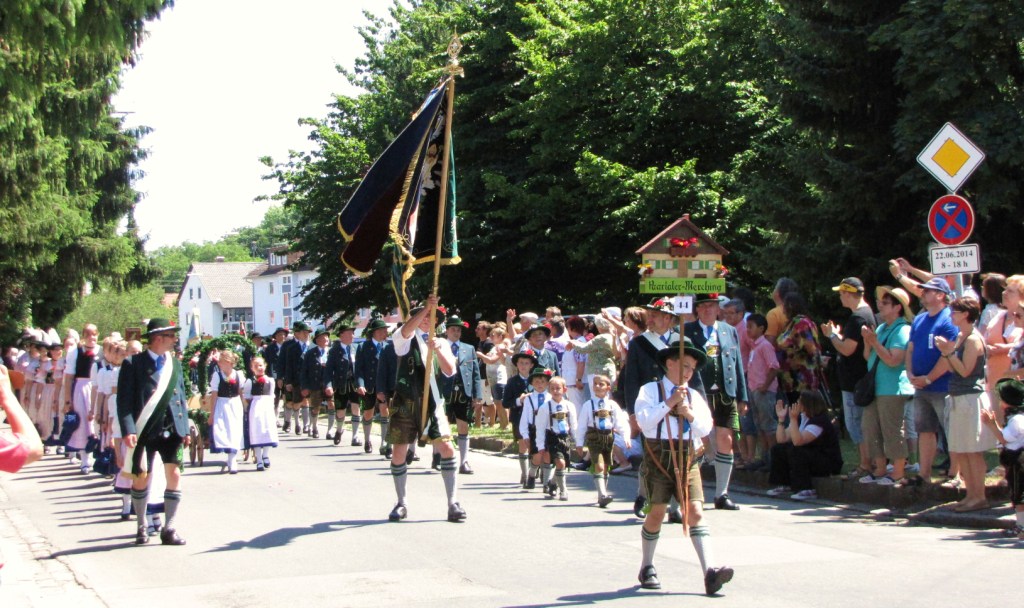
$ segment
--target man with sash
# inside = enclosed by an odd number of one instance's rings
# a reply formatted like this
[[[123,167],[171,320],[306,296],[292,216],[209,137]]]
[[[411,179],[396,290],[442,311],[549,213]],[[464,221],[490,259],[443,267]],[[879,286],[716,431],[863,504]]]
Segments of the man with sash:
[[[389,439],[393,449],[390,467],[398,501],[389,515],[389,521],[399,521],[407,518],[406,492],[407,472],[406,457],[409,446],[425,435],[441,458],[440,466],[448,501],[448,522],[460,522],[466,518],[466,513],[456,499],[456,461],[451,443],[451,435],[437,383],[434,368],[427,370],[425,364],[430,349],[434,363],[446,378],[456,374],[456,362],[448,342],[430,335],[429,312],[437,307],[437,296],[429,296],[425,307],[413,310],[410,318],[392,338],[398,362],[395,385],[395,393],[391,409]],[[423,402],[425,381],[429,378],[429,388],[425,429],[423,425]]]
[[[173,355],[179,329],[165,319],[151,319],[148,324],[145,336],[148,342],[147,350],[124,360],[118,380],[117,409],[124,442],[128,449],[124,467],[132,478],[131,498],[139,521],[135,544],[146,544],[149,540],[145,518],[148,499],[148,476],[154,461],[155,454],[159,454],[164,465],[166,478],[166,489],[164,493],[165,524],[160,533],[161,543],[167,545],[184,545],[185,541],[175,531],[175,517],[181,498],[179,487],[181,475],[179,467],[182,463],[182,446],[189,443],[187,406],[181,364]]]
[[[747,390],[738,332],[726,322],[717,320],[720,306],[718,294],[696,294],[695,305],[698,320],[685,324],[684,333],[695,345],[704,349],[709,363],[698,374],[702,381],[706,400],[714,416],[716,453],[714,463],[716,479],[715,510],[738,510],[739,506],[728,497],[728,488],[734,462],[734,434],[739,431],[739,412],[746,410]]]
[[[372,318],[363,331],[365,340],[356,354],[355,369],[355,380],[360,406],[364,439],[364,450],[367,454],[372,452],[371,429],[375,413],[380,416],[381,442],[379,453],[389,458],[392,450],[387,441],[388,421],[389,412],[387,401],[379,397],[377,393],[384,393],[383,389],[378,387],[378,367],[384,351],[387,334],[387,324],[381,318]]]
[[[656,298],[643,307],[647,312],[647,331],[632,338],[628,346],[627,355],[621,378],[624,398],[622,407],[630,417],[631,436],[639,436],[642,444],[643,438],[636,423],[635,410],[635,403],[641,387],[646,383],[661,379],[664,374],[658,360],[658,354],[673,342],[678,342],[679,338],[674,328],[677,318],[671,302],[663,298]],[[642,470],[638,477],[638,495],[634,502],[634,513],[639,519],[644,517],[643,509],[647,498]],[[668,512],[670,523],[681,523],[682,515],[677,505],[672,505]],[[690,381],[691,388],[703,394],[703,387],[699,374]]]
[[[658,352],[658,360],[664,371],[664,378],[642,385],[636,400],[636,419],[644,438],[644,459],[641,468],[651,506],[641,530],[642,562],[638,579],[643,589],[661,589],[661,584],[653,564],[654,554],[668,503],[674,496],[687,510],[684,526],[688,526],[690,538],[697,554],[704,577],[706,595],[715,595],[733,576],[733,569],[726,567],[714,567],[709,526],[702,521],[703,490],[697,455],[702,445],[701,441],[713,428],[712,414],[704,398],[687,384],[709,360],[703,350],[685,339],[681,356],[679,342],[674,342]]]
[[[469,440],[469,426],[473,419],[474,403],[482,400],[481,387],[478,381],[480,376],[479,363],[475,349],[468,344],[461,342],[462,330],[469,325],[456,315],[452,315],[445,321],[445,333],[450,350],[455,358],[457,370],[454,376],[441,378],[440,382],[448,421],[457,425],[457,443],[460,455],[459,474],[474,474],[467,459]]]

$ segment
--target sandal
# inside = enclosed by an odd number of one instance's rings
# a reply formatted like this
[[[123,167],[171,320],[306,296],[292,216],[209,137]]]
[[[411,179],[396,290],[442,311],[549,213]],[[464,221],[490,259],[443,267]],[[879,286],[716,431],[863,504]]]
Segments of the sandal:
[[[945,481],[940,484],[943,488],[960,490],[964,488],[964,484],[961,478],[957,477],[956,478],[952,478]]]
[[[964,513],[985,510],[991,507],[987,501],[983,501],[971,504],[971,503],[955,506],[953,507],[953,511],[959,513]]]
[[[848,479],[858,479],[864,476],[873,474],[871,470],[858,466],[856,469],[848,473],[847,476]]]

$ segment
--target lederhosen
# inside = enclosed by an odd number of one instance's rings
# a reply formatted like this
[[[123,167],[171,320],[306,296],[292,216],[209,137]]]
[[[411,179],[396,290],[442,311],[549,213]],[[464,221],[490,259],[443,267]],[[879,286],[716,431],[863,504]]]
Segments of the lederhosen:
[[[528,396],[527,399],[528,405],[531,401],[536,405],[530,405],[533,416],[532,421],[528,426],[528,436],[530,443],[530,455],[536,454],[539,452],[536,441],[536,419],[538,411],[543,406],[543,402],[539,404],[535,403],[539,400],[539,393],[535,393]]]
[[[471,400],[467,394],[466,388],[463,381],[461,370],[457,368],[453,381],[453,386],[450,397],[445,401],[445,410],[449,423],[455,424],[458,419],[468,423],[472,423],[472,417],[473,410]],[[456,363],[458,366],[458,353],[455,353]]]
[[[126,464],[133,475],[141,474],[141,461],[144,456],[147,460],[146,471],[152,471],[155,456],[158,452],[164,465],[180,465],[183,461],[183,438],[177,434],[169,404],[178,382],[180,382],[178,368],[172,368],[171,376],[167,386],[145,426],[138,434],[137,448],[133,452],[132,462]],[[167,361],[165,365],[174,365],[174,361]]]
[[[642,476],[646,485],[647,495],[651,504],[667,504],[677,490],[674,469],[672,443],[674,443],[676,458],[679,458],[679,438],[670,443],[669,438],[670,428],[668,416],[658,423],[655,439],[645,439],[642,469]],[[687,444],[686,449],[682,450],[682,461],[678,465],[687,472],[687,485],[689,489],[689,498],[690,502],[703,500],[703,493],[699,467],[694,453],[696,440],[681,439]],[[657,381],[660,402],[664,402],[666,398],[664,387],[661,381]],[[681,436],[692,429],[688,421],[682,420]],[[690,401],[689,394],[686,399]]]
[[[559,457],[566,462],[570,462],[570,455],[572,447],[570,442],[571,438],[570,434],[568,412],[566,407],[549,399],[546,403],[549,409],[549,417],[550,425],[545,434],[546,449],[553,461]],[[555,412],[555,407],[559,407],[559,411]]]
[[[417,337],[413,336],[409,350],[406,354],[397,357],[397,368],[394,399],[390,408],[388,442],[397,445],[417,442],[423,433],[421,428],[423,389],[426,378],[426,371],[421,356]],[[428,414],[426,434],[431,441],[442,437],[439,422],[435,416]]]
[[[708,363],[702,373],[711,376],[710,383],[702,376],[709,408],[712,413],[715,425],[720,427],[731,428],[735,431],[739,431],[739,419],[735,399],[727,394],[724,389],[725,384],[721,339],[716,323],[714,331],[716,343],[707,348],[707,359]],[[737,379],[742,382],[743,378]]]
[[[611,466],[613,462],[612,457],[614,442],[614,432],[615,420],[613,411],[605,408],[597,409],[594,398],[587,401],[591,404],[592,424],[587,429],[584,440],[591,457],[591,463],[596,464],[603,456],[605,468]]]
[[[355,361],[356,357],[351,354],[356,345],[352,344],[347,345],[341,344],[339,350],[339,357],[348,361],[347,372],[342,379],[337,373],[332,380],[335,383],[341,380],[340,386],[335,386],[334,401],[334,407],[335,411],[346,411],[350,404],[360,404],[360,412],[363,408],[363,402],[361,397],[358,393],[355,377]],[[345,366],[339,364],[339,369],[345,369]]]

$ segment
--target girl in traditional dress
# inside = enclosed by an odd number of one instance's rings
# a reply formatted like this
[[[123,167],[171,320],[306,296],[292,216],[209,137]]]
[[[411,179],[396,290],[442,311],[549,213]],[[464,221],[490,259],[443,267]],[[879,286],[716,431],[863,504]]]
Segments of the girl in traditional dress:
[[[59,341],[48,344],[49,361],[47,364],[41,398],[37,416],[33,419],[39,430],[40,436],[45,440],[51,438],[55,430],[54,425],[54,420],[57,416],[60,385],[63,381],[63,357],[61,343]],[[49,453],[50,447],[48,443],[45,448],[46,453]]]
[[[67,450],[78,454],[82,475],[89,473],[89,454],[85,449],[92,432],[92,426],[89,415],[92,400],[93,378],[96,371],[95,359],[98,353],[96,341],[98,332],[95,325],[89,324],[83,329],[82,340],[77,349],[71,351],[66,358],[65,379],[65,412],[77,412],[80,421],[78,426],[68,441]]]
[[[211,376],[211,398],[214,403],[212,422],[212,435],[211,453],[228,453],[226,465],[227,471],[231,474],[237,474],[237,455],[244,447],[245,428],[243,422],[243,403],[241,397],[241,387],[246,378],[244,373],[234,368],[239,356],[232,350],[225,349],[220,351],[216,370]]]
[[[128,448],[122,441],[122,433],[119,418],[117,412],[117,387],[121,363],[128,357],[138,354],[142,351],[141,343],[135,340],[130,343],[123,343],[120,348],[117,371],[113,378],[111,395],[108,401],[108,410],[110,414],[110,429],[116,461],[119,471],[115,478],[113,491],[122,498],[122,506],[120,514],[122,522],[130,519],[132,513],[131,496],[132,479],[129,475],[130,471],[125,471],[125,464]],[[152,474],[157,474],[155,466]],[[156,455],[155,460],[159,459],[159,455]],[[163,473],[161,466],[159,473]]]
[[[266,361],[261,357],[254,357],[250,365],[253,377],[245,381],[243,387],[243,395],[248,404],[248,437],[250,447],[254,450],[257,471],[263,471],[270,466],[269,451],[278,445],[278,436],[274,406],[274,379],[266,376]]]

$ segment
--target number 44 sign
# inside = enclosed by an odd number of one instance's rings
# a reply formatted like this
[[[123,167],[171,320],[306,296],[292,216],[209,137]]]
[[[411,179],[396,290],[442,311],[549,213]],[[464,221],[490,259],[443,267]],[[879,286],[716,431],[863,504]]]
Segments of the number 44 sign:
[[[971,273],[976,273],[980,271],[980,250],[978,244],[969,244],[951,247],[941,247],[935,246],[930,249],[931,273],[935,275],[941,275]]]

